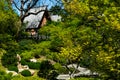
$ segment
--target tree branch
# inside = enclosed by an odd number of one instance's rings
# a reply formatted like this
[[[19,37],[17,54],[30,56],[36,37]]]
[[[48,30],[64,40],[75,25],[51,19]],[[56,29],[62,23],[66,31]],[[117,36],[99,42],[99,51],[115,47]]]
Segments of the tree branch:
[[[26,13],[28,11],[36,5],[39,0],[33,0],[35,1],[31,0],[30,1],[27,6],[27,10]],[[32,2],[33,2],[33,3],[32,4]]]
[[[12,2],[19,11],[21,10],[13,0]]]
[[[25,0],[24,3],[25,4],[30,0]]]
[[[30,8],[30,6],[32,2],[32,0],[27,4],[27,9],[31,9]],[[29,10],[27,10],[27,11],[28,11]]]
[[[34,0],[33,4],[30,6],[30,9],[34,7],[37,3],[39,0]]]
[[[28,3],[27,8],[25,11],[25,14],[27,14],[29,10],[35,6],[38,1],[39,0],[34,0],[33,2],[35,3],[32,3],[32,0]],[[32,5],[31,6],[31,4],[32,4]]]

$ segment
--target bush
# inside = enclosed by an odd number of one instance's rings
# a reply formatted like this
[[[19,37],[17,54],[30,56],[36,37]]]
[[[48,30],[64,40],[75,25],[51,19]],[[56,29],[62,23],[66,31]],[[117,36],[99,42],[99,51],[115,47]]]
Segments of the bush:
[[[46,60],[44,61],[42,61],[39,69],[38,76],[41,77],[46,78],[47,80],[48,76],[48,73],[52,70],[54,69],[52,63],[51,65],[50,61]]]
[[[20,50],[31,50],[32,46],[31,44],[34,44],[35,42],[31,40],[24,39],[20,41],[19,42]]]
[[[49,80],[57,80],[56,77],[58,76],[58,72],[55,70],[51,70],[48,75],[47,78]]]
[[[21,59],[21,64],[23,65],[27,65],[28,61],[27,60]]]
[[[55,78],[59,75],[58,74],[57,70],[50,70],[46,73],[47,72],[41,72],[39,71],[38,73],[39,77],[42,77],[48,80],[58,80]]]
[[[58,72],[59,73],[65,73],[66,71],[64,67],[61,67],[63,66],[59,63],[57,63],[53,65],[54,67]]]
[[[27,65],[28,65],[30,69],[39,69],[40,67],[40,62],[35,62],[37,63],[33,62],[28,62]]]
[[[36,62],[32,62],[22,59],[21,62],[22,65],[28,65],[30,69],[37,69],[37,71],[40,67],[41,63],[39,62],[34,63]]]
[[[61,67],[62,66],[58,66],[61,64],[56,64],[55,68],[56,66],[56,70],[54,67],[51,63],[50,61],[46,60],[47,61],[42,61],[41,64],[40,69],[38,73],[38,76],[41,77],[42,77],[48,80],[57,80],[56,77],[57,77],[59,73],[58,73],[57,69]]]
[[[18,61],[16,57],[16,54],[13,52],[9,52],[7,53],[2,56],[2,60],[1,61],[3,66],[7,67],[8,68],[10,66],[17,66],[17,61]]]
[[[31,76],[31,72],[29,70],[25,70],[21,72],[21,75],[25,76],[28,77],[26,76]]]
[[[53,68],[53,66],[50,61],[46,60],[44,61],[42,61],[41,64],[40,69],[39,67],[40,71],[44,71],[42,70],[46,71],[54,69]]]
[[[18,72],[18,68],[15,66],[10,66],[9,65],[8,70]]]
[[[0,80],[11,80],[13,78],[11,76],[13,75],[11,73],[7,74],[6,75],[5,71],[0,71]]]

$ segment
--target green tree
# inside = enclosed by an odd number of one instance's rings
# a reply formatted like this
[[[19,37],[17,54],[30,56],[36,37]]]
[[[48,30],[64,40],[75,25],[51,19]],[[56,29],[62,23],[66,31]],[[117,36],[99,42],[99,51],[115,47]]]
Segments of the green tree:
[[[50,54],[57,53],[53,56],[57,58],[59,58],[60,57],[59,53],[66,56],[63,56],[65,58],[61,58],[61,59],[65,64],[66,60],[65,61],[67,55],[68,57],[69,55],[68,60],[70,56],[76,57],[74,55],[70,54],[68,55],[72,49],[74,52],[74,48],[78,45],[79,45],[82,51],[79,53],[81,53],[79,57],[77,58],[81,59],[79,63],[82,65],[87,67],[93,71],[97,71],[100,75],[106,79],[114,79],[118,80],[119,78],[119,71],[120,65],[119,67],[120,62],[118,61],[119,59],[119,50],[120,46],[119,42],[120,40],[119,35],[120,31],[119,26],[120,18],[119,14],[120,8],[115,5],[120,4],[113,0],[83,0],[70,0],[66,2],[66,0],[63,0],[65,11],[66,9],[67,14],[64,20],[64,22],[56,23],[58,24],[55,23],[48,26],[44,27],[41,32],[47,33],[50,35],[51,47],[50,49],[52,53]],[[78,54],[76,51],[75,53],[78,55]],[[58,59],[55,60],[59,62]],[[69,59],[71,60],[73,59],[71,58]]]
[[[38,76],[41,77],[42,77],[48,80],[57,80],[56,77],[58,76],[58,72],[54,69],[54,67],[51,63],[50,61],[46,60],[47,61],[43,61],[42,60],[41,65],[39,69]]]
[[[18,23],[19,23],[19,20],[17,15],[12,9],[8,3],[7,1],[3,0],[1,0],[0,3],[0,23],[1,29],[0,30],[0,34],[5,34],[5,33],[13,36],[17,36],[18,34],[19,29],[20,27]]]
[[[15,38],[18,34],[19,28],[20,28],[19,24],[19,20],[17,15],[16,14],[12,9],[11,6],[8,1],[4,0],[1,0],[0,3],[0,28],[1,26],[0,33],[0,49],[3,49],[1,50],[6,52],[4,53],[3,53],[1,57],[1,61],[0,62],[1,62],[3,66],[8,67],[10,65],[16,64],[16,60],[17,61],[15,57],[18,49],[18,45],[15,39]]]
[[[56,6],[52,6],[49,11],[52,13],[50,14],[57,15],[62,15],[64,13],[64,9],[62,9],[62,7],[58,5],[54,5]]]
[[[82,61],[83,61],[84,65],[88,65],[90,69],[100,72],[100,74],[109,79],[119,79],[119,66],[118,66],[120,63],[118,60],[119,50],[119,29],[119,19],[120,19],[119,15],[119,11],[120,9],[116,5],[120,4],[113,0],[84,0],[86,1],[71,0],[73,1],[65,2],[64,1],[66,10],[71,13],[67,18],[74,19],[74,17],[81,17],[80,20],[81,21],[78,26],[79,28],[77,32],[74,36],[78,43],[82,46],[83,56],[84,57]],[[85,6],[84,8],[78,6]],[[87,30],[86,32],[83,30]],[[84,28],[81,27],[83,26]],[[69,7],[68,5],[69,3]],[[113,66],[114,64],[115,66]],[[116,68],[114,67],[116,66]],[[104,7],[101,7],[102,6]],[[82,32],[84,33],[81,33]],[[115,57],[116,56],[118,57]],[[107,76],[104,76],[105,75]]]

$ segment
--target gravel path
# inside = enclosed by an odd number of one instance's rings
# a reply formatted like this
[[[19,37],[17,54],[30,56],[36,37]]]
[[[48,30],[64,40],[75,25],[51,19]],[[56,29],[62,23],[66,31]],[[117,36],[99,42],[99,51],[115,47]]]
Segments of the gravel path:
[[[99,74],[94,72],[92,73],[89,69],[78,66],[77,68],[77,64],[71,64],[67,66],[70,68],[70,67],[73,68],[74,68],[78,70],[79,72],[71,75],[73,76],[71,77],[82,76],[80,75],[84,76],[82,75],[87,76],[92,76],[93,75],[94,76]],[[70,75],[68,74],[62,74],[58,75],[57,79],[60,80],[69,80],[70,79]]]

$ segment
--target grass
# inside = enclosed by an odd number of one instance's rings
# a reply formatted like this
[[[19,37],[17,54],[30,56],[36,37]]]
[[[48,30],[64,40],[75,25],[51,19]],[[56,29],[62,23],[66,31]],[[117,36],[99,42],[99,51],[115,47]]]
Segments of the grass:
[[[12,80],[44,80],[46,79],[40,78],[37,76],[23,77],[25,76],[19,75],[14,77],[13,76]]]
[[[4,71],[7,69],[3,66],[2,67],[1,59],[2,55],[0,53],[0,72],[1,70]]]
[[[20,74],[16,76],[15,76],[12,77],[11,75],[12,79],[13,80],[47,80],[42,78],[41,78],[37,76],[37,72],[39,71],[35,70],[35,74],[33,76],[25,77]],[[71,80],[101,80],[98,78],[91,78],[82,77],[78,78],[70,79]],[[1,70],[4,71],[6,70],[6,68],[2,66],[1,61],[1,56],[3,55],[0,55],[0,72]],[[37,60],[40,62],[44,60],[46,60],[46,58],[45,57],[42,57]]]
[[[33,76],[25,77],[19,74],[18,76],[15,76],[11,79],[14,80],[46,80],[37,76],[37,70]]]
[[[12,79],[13,80],[46,80],[37,76],[37,70],[36,70],[34,75],[33,76],[25,77],[19,74],[16,76],[15,76],[12,77],[11,75]],[[7,70],[3,65],[2,67],[1,60],[2,55],[0,53],[0,71],[6,71]],[[0,78],[0,80],[1,80],[1,79]]]

